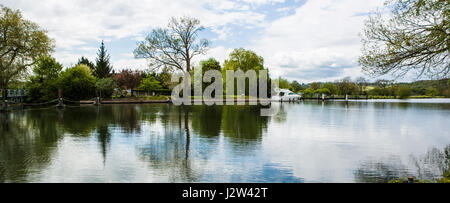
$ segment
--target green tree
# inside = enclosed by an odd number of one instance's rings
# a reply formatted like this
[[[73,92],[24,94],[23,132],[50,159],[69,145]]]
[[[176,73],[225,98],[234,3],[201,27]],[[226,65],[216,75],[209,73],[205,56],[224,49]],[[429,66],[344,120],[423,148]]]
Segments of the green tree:
[[[358,93],[359,92],[359,88],[358,87],[355,83],[351,82],[351,81],[350,77],[347,77],[339,81],[337,85],[339,92],[340,95],[354,95]]]
[[[97,54],[96,64],[94,72],[94,76],[95,76],[100,79],[110,77],[113,68],[110,64],[110,55],[108,54],[103,41],[102,40],[101,45]],[[88,65],[89,67],[89,64],[85,64]]]
[[[202,68],[203,74],[208,71],[211,70],[216,70],[221,71],[221,67],[220,62],[213,58],[209,58],[209,59],[201,61],[200,64],[200,65]]]
[[[432,87],[428,87],[426,90],[426,94],[429,96],[438,96],[439,94],[439,92],[436,88]]]
[[[322,95],[323,94],[330,95],[331,93],[332,92],[328,89],[326,88],[323,88],[315,90],[315,93]]]
[[[30,77],[28,81],[24,84],[27,90],[27,96],[28,101],[33,102],[44,102],[58,98],[58,91],[57,80],[61,73],[63,66],[50,56],[40,57],[33,70],[34,75]]]
[[[10,83],[24,77],[27,71],[27,69],[36,63],[40,56],[46,55],[54,50],[54,42],[47,36],[47,32],[34,23],[23,18],[19,10],[12,10],[6,7],[0,5],[0,88],[3,93],[3,99],[7,98],[6,91]]]
[[[277,80],[279,85],[279,88],[282,89],[291,89],[291,87],[288,80],[284,78],[279,77]]]
[[[242,48],[238,48],[240,49],[236,49],[229,55],[229,59],[224,61],[224,70],[233,70],[235,71],[240,69],[241,70],[245,72],[245,71],[252,70],[263,70],[264,68],[264,61],[263,57],[259,56],[254,52],[250,50],[246,50]]]
[[[329,90],[331,95],[335,95],[339,94],[339,90],[337,86],[335,84],[331,83],[326,83],[322,85],[321,88],[323,89],[327,89]]]
[[[450,62],[449,57],[450,43],[450,24],[449,15],[450,1],[446,0],[392,0],[385,2],[391,10],[392,15],[388,16],[379,14],[371,17],[367,20],[362,40],[363,44],[362,55],[358,60],[364,71],[376,76],[392,73],[396,76],[402,76],[411,71],[416,71],[419,77],[423,75],[446,78],[450,73]]]
[[[200,25],[200,21],[197,19],[189,17],[183,17],[181,18],[171,18],[167,28],[163,29],[161,28],[155,29],[147,36],[145,41],[140,42],[138,46],[134,51],[135,58],[142,58],[149,59],[151,63],[150,65],[156,68],[169,66],[177,69],[181,71],[191,72],[191,62],[194,56],[205,54],[209,45],[209,41],[205,39],[197,40],[198,34],[205,28]]]
[[[152,75],[148,75],[148,76],[142,79],[142,82],[138,89],[141,90],[147,91],[148,93],[152,93],[151,92],[162,88],[159,81],[153,76]]]
[[[59,78],[57,82],[58,85],[62,90],[63,97],[72,100],[76,100],[89,99],[95,97],[95,89],[96,79],[93,75],[89,67],[83,64],[68,69],[63,72]]]
[[[412,92],[411,88],[407,85],[403,85],[401,86],[397,89],[396,94],[400,99],[405,99],[409,98],[412,94]]]
[[[291,87],[292,91],[298,93],[300,91],[305,89],[303,86],[296,81],[293,81],[289,86]]]
[[[87,65],[94,73],[95,69],[95,66],[93,62],[92,62],[88,59],[83,56],[78,60],[78,61],[76,65],[76,66],[79,65],[83,65],[81,64]]]
[[[225,77],[226,75],[226,71],[229,70],[238,71],[236,70],[241,70],[245,72],[253,69],[256,73],[259,81],[259,71],[264,69],[264,59],[251,50],[247,50],[240,48],[235,50],[229,54],[229,59],[225,60],[222,72]],[[249,93],[249,82],[250,81],[246,80],[246,95],[250,94]],[[284,88],[289,88],[289,84],[287,80],[286,81],[278,80],[280,82],[284,82],[288,83],[281,86],[284,86],[279,88]],[[235,79],[235,87],[237,87],[237,79]],[[267,75],[268,81],[270,81],[270,79]],[[224,83],[226,83],[226,79],[224,79]],[[269,86],[272,83],[268,82]],[[224,88],[227,86],[224,84]]]
[[[104,78],[102,79],[98,79],[95,85],[100,94],[100,97],[111,97],[111,96],[113,93],[115,87],[117,87],[117,83],[114,79],[110,78]]]
[[[312,84],[311,82],[310,89],[315,90],[321,89],[320,88],[321,85],[319,83],[315,82],[313,82]]]

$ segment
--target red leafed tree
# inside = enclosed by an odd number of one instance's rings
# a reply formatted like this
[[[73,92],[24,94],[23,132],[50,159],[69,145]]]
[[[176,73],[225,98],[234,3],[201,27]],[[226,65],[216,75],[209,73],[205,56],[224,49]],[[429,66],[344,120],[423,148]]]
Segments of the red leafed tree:
[[[138,87],[140,85],[142,78],[141,72],[137,71],[135,71],[128,69],[124,69],[126,70],[123,70],[119,73],[115,74],[115,78],[118,83],[119,86],[125,89],[134,89]]]

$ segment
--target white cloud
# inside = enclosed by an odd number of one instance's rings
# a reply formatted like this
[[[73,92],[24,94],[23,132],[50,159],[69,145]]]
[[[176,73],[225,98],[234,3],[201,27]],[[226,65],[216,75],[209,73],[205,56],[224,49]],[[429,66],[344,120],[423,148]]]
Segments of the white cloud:
[[[333,80],[339,77],[343,77],[345,73],[351,73],[355,75],[356,71],[347,71],[346,69],[361,70],[357,65],[357,59],[359,55],[361,46],[359,34],[363,28],[363,23],[367,16],[355,15],[371,11],[383,5],[383,0],[358,1],[350,0],[332,0],[312,1],[310,0],[301,7],[297,9],[294,15],[281,18],[273,22],[266,30],[264,35],[255,43],[254,48],[258,53],[262,54],[266,61],[266,65],[277,75],[281,75],[293,79],[300,79],[303,81],[309,81],[321,79],[328,80]]]
[[[112,0],[99,0],[95,1],[81,0],[68,1],[48,0],[42,0],[38,2],[30,0],[4,0],[1,4],[14,9],[20,9],[26,18],[35,22],[49,31],[49,35],[56,40],[56,52],[72,51],[79,46],[85,46],[92,42],[96,42],[95,47],[103,38],[107,41],[129,38],[143,39],[143,32],[147,32],[155,27],[162,27],[166,25],[170,17],[186,15],[199,18],[204,26],[214,28],[219,32],[223,30],[216,28],[229,24],[247,25],[250,24],[260,24],[264,19],[264,15],[246,10],[239,10],[241,8],[245,9],[242,5],[235,2],[226,0],[218,2],[214,0],[201,0],[197,1],[183,0],[172,1],[160,0],[132,0],[128,1]],[[71,57],[56,58],[66,64],[70,63]],[[238,10],[223,12],[226,9],[238,9]],[[67,55],[68,52],[62,54],[60,53],[55,55]],[[227,37],[224,34],[222,38]],[[74,53],[74,55],[83,55]]]

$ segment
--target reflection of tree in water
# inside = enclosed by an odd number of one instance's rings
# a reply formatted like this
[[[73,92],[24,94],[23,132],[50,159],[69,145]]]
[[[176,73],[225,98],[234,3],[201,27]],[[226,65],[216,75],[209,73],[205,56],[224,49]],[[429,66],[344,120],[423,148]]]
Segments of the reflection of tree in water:
[[[150,166],[155,169],[160,170],[162,174],[168,175],[170,182],[195,182],[200,175],[195,173],[192,167],[192,158],[190,157],[191,131],[189,127],[189,119],[191,111],[191,106],[171,106],[165,116],[161,117],[164,128],[164,132],[161,134],[153,134],[149,136],[148,142],[144,143],[138,147],[140,158],[150,163]]]
[[[202,136],[209,138],[213,138],[219,136],[221,131],[222,123],[222,118],[223,106],[219,106],[213,105],[215,106],[192,106],[192,128],[195,133]]]
[[[57,142],[60,138],[61,133],[54,122],[50,122],[51,119],[55,119],[58,115],[57,112],[44,112],[42,113],[31,111],[24,112],[2,113],[1,118],[2,125],[0,127],[0,182],[25,182],[34,181],[28,179],[29,175],[36,173],[50,164],[52,156],[57,146]]]
[[[355,181],[359,183],[386,183],[391,180],[398,177],[406,177],[409,175],[407,170],[405,166],[401,164],[401,160],[397,157],[394,157],[386,161],[371,160],[363,162],[355,172]]]
[[[223,136],[228,138],[229,144],[231,148],[230,152],[235,154],[244,155],[248,155],[258,147],[260,146],[262,137],[264,130],[267,130],[267,125],[270,117],[261,117],[261,106],[223,106],[222,123]]]
[[[431,179],[440,178],[441,175],[450,170],[450,144],[442,150],[435,148],[429,151],[424,155],[420,157],[411,156],[411,160],[414,165],[417,172],[415,176],[420,179]]]
[[[261,117],[261,106],[223,106],[222,123],[223,130],[224,136],[229,138],[233,141],[241,143],[245,143],[249,142],[260,141],[264,129],[267,129],[268,117]]]
[[[433,180],[439,178],[441,178],[444,173],[449,171],[450,167],[450,144],[442,150],[435,148],[428,151],[425,155],[417,157],[412,155],[410,157],[410,161],[414,166],[409,168],[402,164],[400,158],[394,158],[387,161],[365,161],[355,172],[355,182],[372,183],[385,183],[395,178],[404,178],[412,176],[422,180]]]

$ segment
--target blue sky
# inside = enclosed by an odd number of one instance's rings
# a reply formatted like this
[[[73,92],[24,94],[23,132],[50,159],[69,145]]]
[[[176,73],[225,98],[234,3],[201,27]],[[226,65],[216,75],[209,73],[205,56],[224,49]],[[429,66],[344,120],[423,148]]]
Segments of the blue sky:
[[[59,0],[42,0],[38,2],[30,0],[3,0],[1,4],[14,9],[20,9],[26,18],[35,22],[48,31],[49,35],[56,41],[56,49],[53,56],[67,67],[76,63],[79,57],[84,56],[94,61],[101,40],[104,40],[115,69],[119,70],[129,68],[142,70],[148,68],[145,60],[134,59],[132,51],[136,48],[137,42],[142,40],[153,28],[166,26],[170,17],[191,16],[199,19],[206,29],[201,33],[201,37],[209,39],[212,43],[208,54],[197,58],[194,64],[205,58],[214,57],[223,62],[234,48],[250,49],[265,58],[265,65],[273,76],[280,76],[301,82],[322,81],[332,81],[348,76],[354,77],[363,76],[357,62],[361,47],[359,35],[362,31],[364,22],[368,14],[383,6],[384,0],[196,0],[132,0],[128,1],[110,0],[100,0],[96,1],[84,0],[63,1]]]

